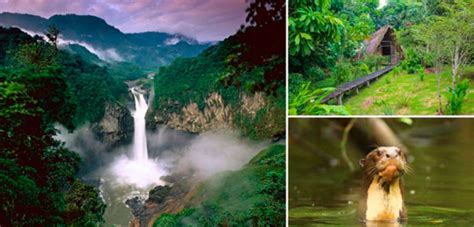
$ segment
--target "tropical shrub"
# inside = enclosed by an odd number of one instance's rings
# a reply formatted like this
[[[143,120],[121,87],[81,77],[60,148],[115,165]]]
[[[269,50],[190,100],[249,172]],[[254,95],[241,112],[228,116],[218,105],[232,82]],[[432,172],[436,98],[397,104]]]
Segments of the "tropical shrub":
[[[319,67],[311,67],[307,70],[306,75],[311,79],[309,80],[315,81],[319,81],[324,79],[325,77],[325,72]]]
[[[392,73],[395,77],[400,75],[401,73],[401,68],[400,67],[396,67],[392,69]]]
[[[466,79],[456,85],[455,90],[450,87],[448,89],[449,92],[447,97],[449,101],[447,107],[447,113],[451,115],[457,115],[461,113],[461,112],[465,97],[466,97],[467,91],[469,88],[470,80]]]
[[[354,79],[353,72],[353,68],[351,64],[349,62],[345,61],[336,65],[333,69],[331,73],[331,74],[335,79],[337,85],[342,84],[346,82],[348,82]]]
[[[371,72],[374,72],[381,68],[382,65],[387,63],[387,57],[382,56],[378,55],[368,55],[361,61],[364,63],[368,66]]]
[[[402,63],[401,67],[410,74],[414,74],[421,66],[421,58],[419,54],[413,49],[411,48],[407,48],[405,59]]]
[[[365,63],[361,63],[359,67],[359,71],[362,76],[370,74],[370,70],[369,66]]]
[[[288,95],[290,99],[295,95],[293,94],[297,94],[302,85],[306,84],[307,83],[302,74],[298,73],[289,73],[288,78]]]
[[[420,81],[424,81],[424,77],[426,76],[424,68],[420,66],[417,70],[417,73],[420,79]]]
[[[289,106],[288,115],[329,115],[333,114],[338,115],[349,115],[349,113],[344,106],[334,106],[325,104],[321,104],[321,101],[335,89],[333,88],[324,88],[312,90],[310,81],[302,86],[294,97],[289,100]]]

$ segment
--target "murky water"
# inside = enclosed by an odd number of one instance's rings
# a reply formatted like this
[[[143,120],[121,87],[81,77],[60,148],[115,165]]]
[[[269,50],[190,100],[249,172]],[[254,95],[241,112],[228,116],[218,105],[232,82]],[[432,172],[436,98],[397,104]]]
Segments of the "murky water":
[[[414,119],[414,124],[410,126],[404,125],[393,119],[387,121],[395,130],[403,142],[410,150],[409,158],[413,173],[405,176],[406,185],[405,190],[405,200],[408,211],[408,222],[402,226],[422,225],[427,226],[435,225],[474,226],[474,119],[455,120],[437,119]],[[290,120],[289,187],[289,219],[290,225],[319,226],[361,226],[356,217],[356,210],[358,202],[361,171],[350,172],[340,157],[340,136],[343,132],[330,120]],[[357,160],[363,156],[363,145],[352,142],[349,147],[350,157],[358,171]],[[370,223],[366,226],[401,226],[397,223],[393,224]],[[352,133],[350,137],[365,136]]]

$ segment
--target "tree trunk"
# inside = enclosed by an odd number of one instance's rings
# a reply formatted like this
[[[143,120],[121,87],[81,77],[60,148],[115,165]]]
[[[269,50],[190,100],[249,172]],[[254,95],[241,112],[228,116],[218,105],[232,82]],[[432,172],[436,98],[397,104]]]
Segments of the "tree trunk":
[[[456,84],[457,80],[457,76],[458,72],[460,59],[459,58],[459,54],[460,49],[459,45],[456,45],[454,50],[452,64],[452,89],[455,89]]]
[[[442,115],[443,113],[442,103],[441,92],[441,76],[439,66],[439,64],[435,70],[435,72],[437,76],[438,90],[437,88],[438,104],[439,104],[438,111],[437,111],[439,115]]]

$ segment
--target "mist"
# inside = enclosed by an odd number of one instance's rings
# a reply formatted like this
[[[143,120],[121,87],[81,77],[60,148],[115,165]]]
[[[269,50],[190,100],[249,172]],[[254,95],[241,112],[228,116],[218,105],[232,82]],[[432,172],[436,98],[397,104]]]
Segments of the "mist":
[[[189,170],[195,171],[196,176],[207,178],[219,172],[231,170],[238,170],[244,165],[261,150],[269,144],[269,142],[254,142],[240,138],[237,132],[228,132],[220,131],[201,134],[197,137],[184,149],[183,154],[179,159],[176,167],[179,171],[188,169]]]
[[[81,46],[85,48],[91,53],[95,55],[101,60],[111,63],[112,62],[120,62],[124,61],[124,58],[118,53],[116,49],[112,48],[103,50],[103,49],[93,47],[93,46],[87,43],[79,41],[74,40],[70,40],[59,37],[57,41],[59,46],[62,47],[73,44],[76,44]],[[16,26],[18,28],[32,37],[37,36],[41,37],[44,41],[45,39],[46,41],[45,34],[29,30]]]
[[[147,174],[142,172],[139,174],[146,174],[147,182],[139,181],[137,186],[142,186],[149,188],[151,184],[156,185],[167,184],[159,179],[165,175],[176,173],[192,173],[194,177],[205,179],[219,172],[231,170],[238,170],[260,151],[271,143],[270,141],[262,142],[257,142],[246,139],[240,137],[238,132],[232,131],[219,131],[203,133],[198,135],[178,131],[164,127],[160,127],[154,131],[147,130],[148,155],[155,165],[159,170],[160,176],[152,173]],[[90,180],[96,180],[109,176],[110,172],[119,170],[121,166],[125,168],[126,158],[131,158],[132,144],[128,144],[114,148],[98,139],[88,124],[70,133],[63,127],[58,125],[59,133],[56,138],[65,143],[66,147],[78,153],[83,159],[79,173],[79,177]],[[126,181],[133,179],[134,175],[126,175]],[[121,179],[108,179],[119,181]],[[126,174],[132,174],[130,170]]]
[[[107,62],[120,62],[124,61],[123,57],[118,53],[116,49],[112,48],[103,50],[105,49],[96,48],[89,44],[84,42],[74,40],[70,40],[59,38],[58,39],[58,43],[60,46],[64,46],[68,45],[75,44],[79,45],[85,48],[91,53],[95,55],[100,59]]]

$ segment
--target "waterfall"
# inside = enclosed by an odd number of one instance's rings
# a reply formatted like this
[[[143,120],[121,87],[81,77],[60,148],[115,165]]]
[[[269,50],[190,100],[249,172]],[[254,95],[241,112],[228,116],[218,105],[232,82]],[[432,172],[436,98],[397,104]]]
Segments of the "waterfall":
[[[135,110],[132,114],[134,121],[134,127],[133,150],[133,159],[137,161],[141,161],[148,160],[148,156],[146,136],[145,120],[145,116],[147,112],[148,108],[148,104],[147,104],[143,94],[138,91],[134,88],[132,88],[131,91],[133,95],[135,104]]]
[[[163,185],[164,183],[160,178],[168,173],[162,168],[159,160],[155,157],[149,158],[148,154],[147,139],[145,123],[145,116],[148,109],[148,105],[144,95],[144,91],[137,87],[129,89],[133,96],[135,109],[132,107],[130,111],[134,119],[134,131],[132,147],[126,146],[132,154],[121,154],[115,158],[107,169],[105,175],[107,179],[106,181],[110,181],[110,187],[116,188],[118,186],[126,186],[123,190],[129,191],[131,185],[134,190],[129,196],[137,196],[136,192],[145,194],[140,194],[141,197],[145,198],[151,188],[157,185]]]

